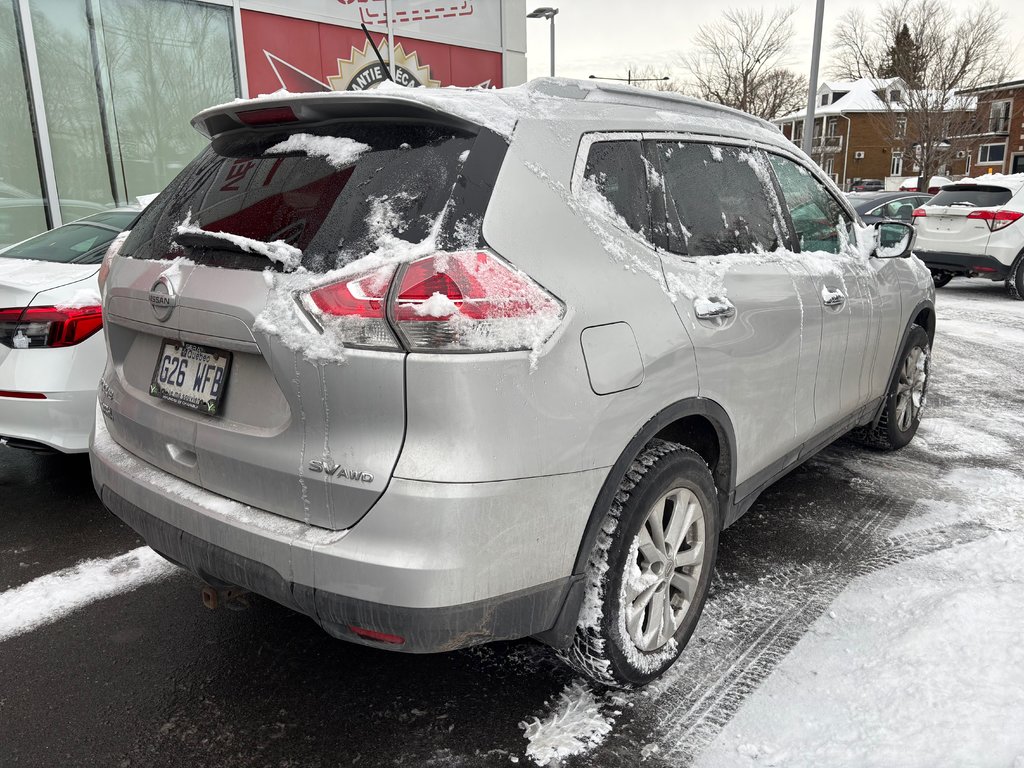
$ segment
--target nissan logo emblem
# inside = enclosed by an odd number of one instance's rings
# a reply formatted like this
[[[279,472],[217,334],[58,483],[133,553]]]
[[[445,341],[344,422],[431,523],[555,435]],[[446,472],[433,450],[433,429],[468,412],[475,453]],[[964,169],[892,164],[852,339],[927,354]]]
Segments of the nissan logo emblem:
[[[176,295],[169,279],[162,274],[153,285],[148,295],[149,302],[157,319],[162,322],[167,320],[171,315],[176,305]]]

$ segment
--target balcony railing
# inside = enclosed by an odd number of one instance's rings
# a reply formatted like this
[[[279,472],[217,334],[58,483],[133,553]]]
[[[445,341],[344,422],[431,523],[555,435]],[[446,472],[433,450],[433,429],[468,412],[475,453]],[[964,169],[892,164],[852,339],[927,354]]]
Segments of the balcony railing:
[[[836,153],[841,151],[843,146],[843,135],[833,135],[831,136],[814,136],[812,143],[812,154],[827,153]]]

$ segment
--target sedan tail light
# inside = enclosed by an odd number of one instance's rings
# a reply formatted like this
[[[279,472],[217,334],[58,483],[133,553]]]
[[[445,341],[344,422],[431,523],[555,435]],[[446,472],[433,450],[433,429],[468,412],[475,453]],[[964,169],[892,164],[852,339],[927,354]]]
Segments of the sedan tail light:
[[[920,207],[913,210],[911,214],[913,218],[927,217],[927,212],[924,207]]]
[[[0,344],[14,349],[67,347],[77,345],[100,330],[102,326],[102,314],[100,305],[70,308],[38,307],[0,309]]]
[[[439,253],[417,260],[397,270],[392,265],[320,287],[300,296],[304,308],[328,330],[339,334],[346,346],[396,348],[400,345],[391,330],[393,326],[409,351],[514,351],[535,349],[552,334],[565,312],[559,301],[524,274],[490,252],[480,250],[449,253]]]
[[[1008,210],[976,210],[968,214],[967,219],[984,220],[991,231],[998,231],[1008,226],[1014,222],[1024,217],[1024,213]]]

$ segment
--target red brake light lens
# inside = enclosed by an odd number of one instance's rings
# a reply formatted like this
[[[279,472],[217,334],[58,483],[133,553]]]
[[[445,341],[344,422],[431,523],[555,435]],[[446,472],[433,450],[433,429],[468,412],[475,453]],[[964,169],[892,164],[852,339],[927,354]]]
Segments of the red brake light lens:
[[[409,351],[495,351],[538,350],[558,325],[564,313],[561,303],[527,276],[487,250],[434,254],[403,266],[397,291],[391,287],[397,268],[388,266],[324,285],[299,296],[308,314],[319,322],[325,331],[336,333],[345,346],[399,349],[399,344],[391,329],[391,320]],[[395,295],[389,307],[389,291]]]
[[[926,209],[922,207],[918,207],[912,211],[912,218],[926,217],[927,213]]]
[[[984,220],[991,231],[998,231],[1008,226],[1018,220],[1024,217],[1024,213],[1008,210],[976,210],[968,214],[967,219]]]
[[[284,106],[247,110],[236,112],[236,116],[239,121],[246,125],[262,125],[291,122],[298,122],[298,117],[291,107]]]
[[[403,273],[393,312],[399,331],[409,348],[418,350],[501,351],[536,349],[550,336],[565,311],[556,299],[527,276],[486,250],[437,254],[412,262]]]
[[[307,310],[332,332],[339,334],[343,343],[350,346],[395,348],[399,346],[387,322],[386,315],[386,298],[395,269],[392,265],[321,286],[303,295],[302,300]]]
[[[16,349],[65,347],[77,345],[97,332],[102,328],[102,313],[99,305],[73,308],[37,307],[0,309],[0,344]]]

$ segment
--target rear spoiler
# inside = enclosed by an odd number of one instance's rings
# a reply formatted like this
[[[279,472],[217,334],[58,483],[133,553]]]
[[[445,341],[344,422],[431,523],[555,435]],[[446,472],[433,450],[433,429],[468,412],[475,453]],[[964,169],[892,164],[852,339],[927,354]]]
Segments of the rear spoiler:
[[[286,125],[314,123],[347,118],[365,120],[395,119],[436,124],[477,133],[481,126],[475,122],[414,98],[406,97],[399,94],[372,92],[331,92],[316,94],[285,94],[265,96],[250,100],[239,100],[203,110],[191,120],[192,127],[210,140],[237,130]]]

